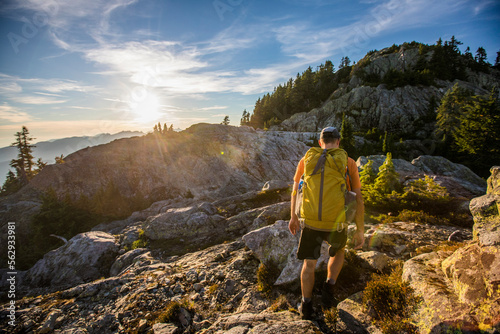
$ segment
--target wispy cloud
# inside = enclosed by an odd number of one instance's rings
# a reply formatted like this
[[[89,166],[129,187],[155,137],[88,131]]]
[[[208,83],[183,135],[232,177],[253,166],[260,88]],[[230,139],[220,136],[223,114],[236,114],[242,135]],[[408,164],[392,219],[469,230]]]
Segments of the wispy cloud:
[[[482,12],[488,7],[495,4],[496,3],[492,0],[482,0],[475,3],[474,2],[473,12],[476,16]]]
[[[69,100],[65,100],[55,99],[47,97],[30,95],[18,95],[10,97],[10,100],[17,103],[33,105],[46,105],[59,104],[67,102]]]
[[[69,98],[65,94],[74,92],[85,93],[96,91],[97,87],[87,85],[71,80],[33,78],[27,79],[0,73],[0,95],[3,99],[15,103],[31,105],[55,105],[67,102]]]
[[[33,117],[27,113],[23,111],[21,111],[8,104],[4,103],[3,105],[0,105],[0,119],[13,123],[19,123],[31,121],[33,120]]]
[[[304,20],[302,23],[278,27],[274,29],[277,39],[281,43],[283,52],[294,57],[310,61],[317,61],[334,54],[344,53],[343,55],[358,51],[365,50],[367,44],[372,38],[388,31],[401,30],[432,25],[453,13],[465,8],[471,2],[466,0],[445,0],[441,1],[427,0],[416,0],[410,1],[390,0],[388,1],[370,1],[366,3],[375,3],[370,11],[351,24],[320,30],[312,23]]]
[[[221,110],[229,108],[226,106],[213,106],[211,107],[206,107],[198,109],[201,111],[218,110]]]

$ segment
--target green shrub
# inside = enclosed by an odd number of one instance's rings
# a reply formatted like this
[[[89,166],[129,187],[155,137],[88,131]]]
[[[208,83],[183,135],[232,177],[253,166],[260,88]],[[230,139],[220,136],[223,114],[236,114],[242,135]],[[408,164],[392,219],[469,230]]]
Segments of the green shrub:
[[[132,243],[132,247],[131,249],[143,248],[147,247],[149,243],[144,231],[145,230],[140,229],[139,232],[139,236],[138,240],[137,240]]]
[[[178,322],[178,318],[181,307],[180,303],[176,301],[171,301],[166,307],[164,311],[162,312],[158,318],[158,322],[163,323],[173,323]]]
[[[362,260],[358,257],[353,249],[349,249],[349,250],[345,252],[345,263],[337,279],[338,285],[343,287],[347,287],[351,285],[355,282],[359,282],[363,273]],[[326,280],[326,275],[325,277],[322,281]]]
[[[384,214],[378,216],[373,218],[383,224],[391,223],[401,221],[408,222],[412,222],[420,224],[437,225],[449,225],[450,221],[448,218],[435,216],[427,213],[422,210],[418,211],[404,209],[395,216],[391,216]]]
[[[418,327],[413,324],[407,320],[402,320],[398,317],[394,318],[387,321],[381,322],[378,325],[383,334],[400,334],[402,333],[407,334],[418,334],[419,332]]]
[[[258,266],[256,277],[257,275],[257,283],[258,291],[262,292],[263,295],[267,298],[271,297],[273,285],[281,272],[277,269],[277,266],[272,263],[268,263],[266,266],[263,262]]]
[[[219,284],[215,283],[209,287],[207,293],[207,294],[213,296],[211,295],[215,295],[219,287]]]
[[[270,307],[271,311],[274,312],[284,311],[288,310],[292,308],[291,304],[289,303],[285,295],[280,294],[274,301]]]
[[[372,279],[367,285],[364,291],[363,302],[365,306],[373,316],[378,326],[382,328],[384,333],[399,333],[396,329],[401,328],[409,329],[413,328],[409,321],[412,316],[418,309],[421,300],[422,299],[414,294],[414,290],[408,283],[402,280],[402,268],[398,266],[391,274],[377,275],[372,275]]]
[[[325,323],[331,328],[332,328],[335,333],[337,332],[337,326],[339,318],[339,313],[337,308],[336,307],[332,307],[323,311]]]
[[[181,309],[182,308],[186,310],[190,313],[194,313],[196,311],[192,302],[186,299],[182,299],[181,301],[170,301],[165,308],[158,317],[157,321],[160,323],[174,323],[179,324],[179,317]]]
[[[376,212],[392,212],[396,214],[391,216],[383,214],[373,218],[382,223],[388,223],[396,221],[410,221],[418,223],[434,225],[452,225],[467,227],[471,227],[473,223],[470,215],[465,213],[457,213],[460,201],[451,197],[445,187],[439,185],[429,176],[409,182],[403,189],[399,183],[397,174],[394,169],[389,152],[387,158],[375,179],[371,160],[360,173],[360,178],[362,182],[362,191],[365,205]]]

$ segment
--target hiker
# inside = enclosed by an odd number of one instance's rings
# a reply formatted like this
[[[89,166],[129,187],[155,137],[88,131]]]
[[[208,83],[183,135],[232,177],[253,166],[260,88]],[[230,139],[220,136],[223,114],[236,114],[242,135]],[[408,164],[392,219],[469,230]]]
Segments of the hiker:
[[[345,221],[344,200],[343,193],[336,189],[337,195],[332,191],[326,192],[323,196],[342,196],[338,202],[335,198],[333,203],[340,202],[342,212],[336,215],[340,218],[330,221],[322,221],[322,219],[302,217],[299,222],[299,217],[296,212],[297,202],[296,195],[302,178],[307,176],[303,173],[314,168],[312,175],[318,173],[317,168],[308,164],[317,164],[310,154],[326,153],[335,155],[334,159],[328,158],[328,165],[337,165],[343,161],[345,162],[344,166],[333,166],[338,170],[344,168],[348,170],[343,175],[339,172],[326,172],[324,176],[325,184],[336,175],[343,178],[339,189],[346,184],[348,189],[356,194],[356,201],[352,203],[356,209],[354,220],[357,228],[353,238],[355,249],[361,249],[364,243],[364,207],[358,170],[355,161],[347,156],[346,152],[339,148],[340,142],[340,133],[336,127],[326,127],[321,132],[319,142],[321,149],[312,147],[300,161],[296,170],[291,201],[291,218],[289,222],[289,230],[294,236],[301,228],[301,222],[303,223],[297,255],[298,259],[303,261],[301,276],[302,302],[299,309],[303,319],[310,319],[313,312],[312,303],[312,295],[314,284],[315,267],[321,251],[321,246],[324,239],[330,245],[327,278],[323,285],[321,300],[324,307],[328,308],[339,304],[334,295],[335,283],[343,265],[344,259],[344,250],[347,239],[347,225]],[[305,182],[305,186],[310,188],[315,186]],[[310,177],[307,182],[313,183]],[[321,210],[316,209],[316,214]],[[307,200],[307,203],[315,201]]]

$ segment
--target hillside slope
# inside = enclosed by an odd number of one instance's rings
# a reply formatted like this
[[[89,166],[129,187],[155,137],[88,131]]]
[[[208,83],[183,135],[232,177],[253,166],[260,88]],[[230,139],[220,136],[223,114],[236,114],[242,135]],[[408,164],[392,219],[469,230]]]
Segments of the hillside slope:
[[[347,82],[339,86],[321,106],[310,111],[293,115],[272,128],[289,131],[319,131],[324,127],[333,125],[340,126],[344,112],[356,131],[366,132],[374,127],[383,132],[387,131],[399,137],[424,140],[432,137],[434,132],[435,110],[446,91],[456,83],[472,91],[476,94],[488,94],[492,87],[500,87],[500,74],[498,70],[491,69],[487,72],[474,71],[469,68],[464,69],[466,75],[459,79],[443,80],[438,78],[422,80],[427,72],[418,72],[423,59],[432,59],[433,51],[424,52],[417,46],[411,47],[407,45],[396,48],[389,48],[369,53],[356,64],[352,68]]]
[[[117,139],[126,138],[143,135],[142,132],[123,131],[115,134],[101,134],[94,136],[73,137],[41,142],[36,143],[33,149],[33,155],[36,159],[41,158],[44,162],[53,163],[56,156],[66,156],[81,149],[88,147],[105,144]],[[11,160],[17,158],[18,150],[14,147],[5,147],[0,149],[0,179],[2,183],[10,167],[9,166]]]

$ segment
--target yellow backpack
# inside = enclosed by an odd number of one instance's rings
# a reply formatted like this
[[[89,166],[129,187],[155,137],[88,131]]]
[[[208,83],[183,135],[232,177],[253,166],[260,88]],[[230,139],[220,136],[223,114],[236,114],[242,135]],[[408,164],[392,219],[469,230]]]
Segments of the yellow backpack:
[[[305,225],[315,230],[330,231],[337,229],[341,229],[346,220],[345,201],[345,196],[347,191],[346,184],[346,171],[348,156],[345,150],[339,148],[333,149],[324,149],[313,147],[308,150],[305,156],[304,161],[305,166],[303,178],[303,184],[301,189],[302,195],[302,204],[300,208],[300,218],[304,220]]]

